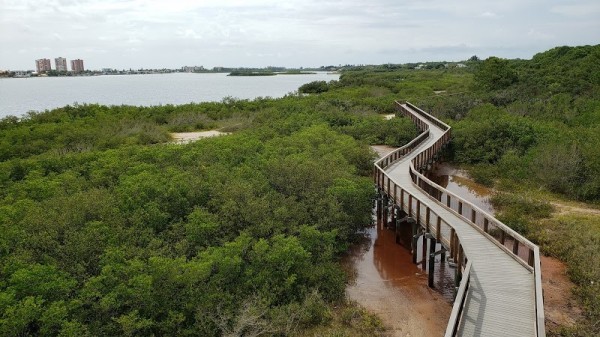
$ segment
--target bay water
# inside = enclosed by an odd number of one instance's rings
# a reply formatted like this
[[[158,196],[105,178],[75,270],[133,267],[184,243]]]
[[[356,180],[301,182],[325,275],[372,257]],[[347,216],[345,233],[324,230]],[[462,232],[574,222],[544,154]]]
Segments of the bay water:
[[[75,104],[96,103],[107,105],[124,105],[147,106],[199,102],[220,101],[226,97],[242,99],[253,99],[259,97],[269,97],[278,98],[295,91],[303,84],[319,80],[329,81],[339,79],[339,75],[319,72],[313,74],[264,76],[228,76],[224,73],[181,73],[134,75],[114,75],[92,76],[58,77],[0,78],[0,118],[11,115],[19,117],[30,111],[42,111]]]

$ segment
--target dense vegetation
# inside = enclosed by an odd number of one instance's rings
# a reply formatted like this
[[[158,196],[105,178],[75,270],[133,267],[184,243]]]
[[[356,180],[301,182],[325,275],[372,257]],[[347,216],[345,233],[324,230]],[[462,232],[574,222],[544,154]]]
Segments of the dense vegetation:
[[[346,276],[337,261],[361,229],[370,224],[373,190],[370,176],[373,156],[367,142],[402,144],[415,136],[416,130],[409,120],[386,121],[377,113],[380,107],[361,100],[353,88],[340,96],[245,100],[226,99],[222,102],[153,107],[78,105],[1,120],[0,128],[0,336],[32,335],[89,336],[141,335],[216,336],[288,335],[311,331],[328,334],[329,329],[351,331],[351,335],[370,336],[380,328],[378,321],[354,306],[343,304]],[[169,132],[213,128],[236,132],[230,136],[208,139],[186,145],[169,144]]]
[[[226,98],[223,102],[152,107],[82,105],[0,119],[0,335],[92,336],[140,335],[236,336],[313,334],[338,336],[373,335],[380,329],[377,320],[342,300],[346,277],[337,262],[358,231],[370,223],[372,187],[369,176],[373,156],[366,144],[402,145],[417,135],[414,126],[403,117],[387,121],[380,115],[394,113],[393,100],[406,98],[452,124],[454,139],[450,155],[455,162],[468,168],[476,180],[509,192],[495,197],[503,221],[540,242],[544,251],[567,261],[580,299],[586,309],[583,321],[577,327],[552,333],[583,335],[600,334],[600,269],[591,254],[599,248],[597,221],[579,217],[573,229],[563,219],[547,220],[553,209],[530,190],[596,203],[600,201],[600,46],[554,48],[529,60],[470,59],[466,68],[446,68],[441,63],[426,70],[415,70],[408,66],[362,67],[344,71],[339,81],[310,83],[299,89],[300,93],[279,99],[261,98],[251,101]],[[171,145],[169,132],[217,128],[235,134],[184,145]]]

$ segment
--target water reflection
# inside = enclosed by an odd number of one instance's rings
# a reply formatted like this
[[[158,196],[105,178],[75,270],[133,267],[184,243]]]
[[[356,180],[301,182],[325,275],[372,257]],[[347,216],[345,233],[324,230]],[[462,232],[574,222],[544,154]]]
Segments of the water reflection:
[[[490,201],[492,193],[490,189],[471,180],[464,171],[445,163],[436,164],[433,170],[427,174],[427,177],[449,191],[472,203],[481,209],[491,214],[494,214],[494,209]]]

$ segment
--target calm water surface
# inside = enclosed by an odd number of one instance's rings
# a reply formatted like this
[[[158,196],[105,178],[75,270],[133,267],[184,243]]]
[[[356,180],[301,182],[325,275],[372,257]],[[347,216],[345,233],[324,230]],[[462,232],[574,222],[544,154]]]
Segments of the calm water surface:
[[[204,74],[182,73],[142,75],[115,75],[80,77],[43,77],[10,79],[4,78],[0,79],[0,118],[10,115],[20,116],[29,111],[42,111],[76,103],[98,103],[108,105],[128,105],[145,106],[171,104],[181,104],[193,102],[219,101],[228,96],[243,99],[253,99],[259,97],[281,97],[296,90],[303,84],[318,80],[337,80],[339,75],[320,72],[316,74],[243,77],[231,77],[226,74]]]

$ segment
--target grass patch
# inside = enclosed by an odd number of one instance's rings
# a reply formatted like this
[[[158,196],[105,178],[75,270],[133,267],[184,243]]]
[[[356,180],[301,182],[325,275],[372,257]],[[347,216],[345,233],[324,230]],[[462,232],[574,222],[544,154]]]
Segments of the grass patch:
[[[552,205],[546,201],[532,198],[525,195],[499,192],[492,196],[491,201],[496,210],[496,217],[514,230],[525,235],[529,233],[533,222],[537,220],[550,217],[552,213],[553,209]]]

